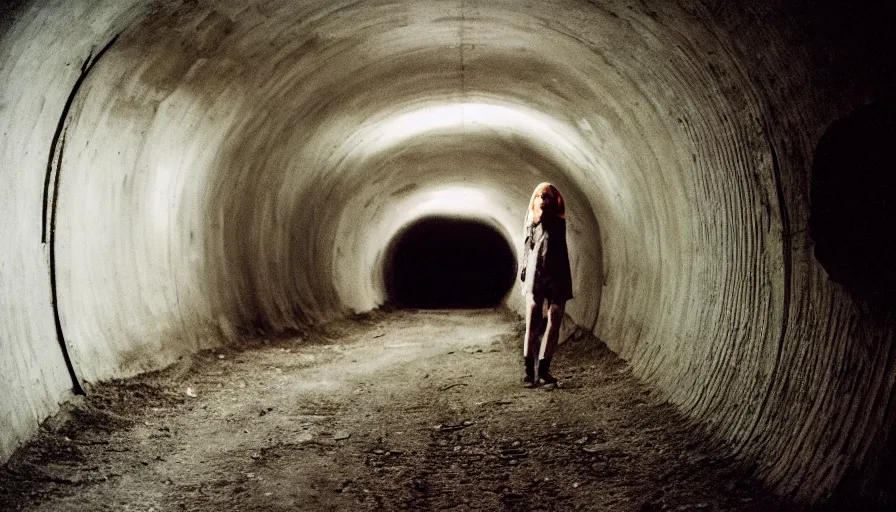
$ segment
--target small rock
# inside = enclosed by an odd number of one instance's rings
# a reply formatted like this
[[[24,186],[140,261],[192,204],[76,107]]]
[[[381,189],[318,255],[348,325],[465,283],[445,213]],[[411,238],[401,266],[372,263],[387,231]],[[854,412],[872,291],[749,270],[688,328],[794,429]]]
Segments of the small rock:
[[[585,444],[588,440],[589,438],[586,436],[575,441],[576,444]]]
[[[349,432],[345,431],[338,431],[334,433],[333,438],[335,441],[344,440],[350,438],[351,434]]]
[[[574,482],[572,485],[573,488],[578,488],[580,484],[578,482]]]
[[[221,360],[225,359],[225,355],[223,354],[218,354],[217,356],[219,360]]]
[[[198,396],[197,392],[191,387],[187,387],[185,393],[188,397],[195,398]]]

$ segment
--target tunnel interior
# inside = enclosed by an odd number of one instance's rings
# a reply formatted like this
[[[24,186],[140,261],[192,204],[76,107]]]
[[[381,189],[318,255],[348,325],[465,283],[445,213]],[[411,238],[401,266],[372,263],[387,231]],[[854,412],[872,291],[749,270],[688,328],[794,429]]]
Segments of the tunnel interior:
[[[567,231],[575,297],[566,307],[566,322],[591,332],[629,364],[633,375],[756,467],[756,476],[782,495],[810,504],[824,499],[850,474],[850,491],[872,500],[888,490],[880,484],[896,427],[896,316],[866,309],[862,300],[892,297],[896,282],[889,258],[893,252],[892,108],[880,102],[896,93],[892,2],[793,2],[516,0],[304,0],[300,1],[124,0],[117,2],[21,0],[0,19],[0,172],[6,186],[0,188],[0,390],[0,442],[0,459],[6,458],[84,384],[160,369],[198,351],[241,341],[241,331],[287,332],[373,310],[388,301],[452,308],[462,296],[523,311],[512,249],[521,247],[526,204],[535,184],[549,180],[567,199]],[[468,252],[481,251],[469,283],[445,269]]]
[[[480,221],[445,217],[428,217],[416,221],[399,232],[385,250],[384,277],[387,292],[386,303],[394,307],[436,309],[496,307],[501,304],[513,286],[517,266],[515,254],[502,234],[492,226]]]

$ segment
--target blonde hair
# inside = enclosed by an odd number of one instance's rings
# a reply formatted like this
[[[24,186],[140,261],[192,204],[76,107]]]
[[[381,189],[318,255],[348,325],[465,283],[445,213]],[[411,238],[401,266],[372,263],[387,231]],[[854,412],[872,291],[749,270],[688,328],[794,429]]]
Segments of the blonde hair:
[[[525,227],[532,225],[535,212],[535,198],[543,192],[547,192],[556,199],[557,205],[557,209],[555,215],[560,218],[565,219],[565,203],[563,198],[558,189],[552,184],[544,181],[535,188],[530,199],[525,222]]]

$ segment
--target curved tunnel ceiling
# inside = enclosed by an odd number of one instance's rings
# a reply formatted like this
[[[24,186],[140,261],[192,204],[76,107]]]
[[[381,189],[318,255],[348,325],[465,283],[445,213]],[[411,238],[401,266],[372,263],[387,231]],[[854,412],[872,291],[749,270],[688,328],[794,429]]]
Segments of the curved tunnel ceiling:
[[[690,2],[487,1],[421,2],[171,2],[85,3],[25,2],[3,37],[3,157],[18,174],[4,204],[21,205],[3,227],[22,243],[4,256],[26,278],[2,283],[20,300],[0,324],[7,338],[38,338],[41,343],[9,347],[3,356],[10,375],[28,375],[24,367],[43,367],[45,386],[26,393],[27,407],[8,403],[11,437],[3,440],[4,454],[48,412],[65,387],[61,358],[38,355],[54,342],[53,300],[76,375],[88,383],[159,367],[182,354],[238,337],[239,330],[282,331],[376,307],[385,300],[382,253],[403,228],[428,215],[461,216],[493,226],[518,249],[527,199],[537,182],[553,181],[568,199],[569,240],[576,297],[567,308],[571,320],[592,330],[685,413],[736,448],[778,492],[815,502],[851,478],[872,482],[884,467],[874,455],[894,448],[886,433],[894,421],[893,317],[870,312],[834,283],[814,259],[807,230],[809,176],[815,144],[827,125],[869,99],[892,91],[892,64],[853,58],[862,46],[819,49],[826,27],[771,1],[748,7]],[[21,232],[41,233],[41,215],[50,218],[54,286],[46,279],[45,247]],[[519,289],[513,289],[506,304],[521,311]],[[80,75],[84,79],[67,112],[64,105]],[[46,184],[47,206],[36,205]]]

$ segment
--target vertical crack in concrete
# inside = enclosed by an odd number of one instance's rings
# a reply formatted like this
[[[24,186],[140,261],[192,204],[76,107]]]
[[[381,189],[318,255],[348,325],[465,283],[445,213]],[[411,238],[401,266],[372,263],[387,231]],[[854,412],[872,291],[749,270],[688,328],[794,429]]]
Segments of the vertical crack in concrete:
[[[55,232],[62,160],[64,154],[66,123],[77,94],[90,72],[99,60],[117,40],[119,34],[117,34],[93,57],[92,52],[83,63],[80,74],[73,87],[64,106],[55,132],[51,144],[44,187],[43,202],[42,233],[41,244],[49,244],[49,267],[51,291],[51,303],[57,337],[68,372],[72,381],[72,389],[75,394],[85,394],[72,362],[64,335],[59,312],[56,273],[56,255]]]
[[[792,236],[790,222],[777,151],[772,140],[768,139],[778,204],[779,215],[781,222],[783,278],[782,320],[777,342],[775,363],[768,381],[764,395],[747,437],[753,439],[760,420],[766,413],[769,406],[773,387],[777,381],[778,375],[781,373],[785,339],[787,335],[789,325],[792,279]],[[788,387],[789,376],[785,371],[783,387]],[[765,132],[769,133],[766,126]]]
[[[790,312],[792,277],[792,236],[790,222],[782,180],[778,156],[774,145],[770,144],[771,155],[777,196],[779,204],[779,214],[781,221],[783,280],[784,293],[782,303],[782,311],[783,315],[781,329],[778,342],[778,350],[775,371],[780,367],[784,341],[788,330]]]
[[[55,187],[58,183],[58,166],[53,165],[54,159],[57,155],[57,148],[72,106],[80,89],[93,67],[118,38],[120,34],[117,34],[93,57],[92,50],[82,65],[80,75],[73,86],[64,106],[58,123],[52,139],[47,165],[43,196],[42,230],[41,243],[47,244],[50,230],[49,225],[52,221],[50,211],[55,212],[55,203],[56,191],[51,192],[51,183]],[[57,161],[61,162],[61,150]],[[54,203],[50,204],[51,195],[54,199]]]
[[[56,207],[58,196],[58,192],[59,170],[65,145],[65,135],[63,134],[61,141],[57,166],[55,183],[52,202],[53,210],[51,217],[52,221],[49,236],[49,258],[51,293],[51,303],[57,337],[66,367],[72,382],[72,389],[75,394],[84,396],[85,392],[81,385],[70,356],[61,323],[61,319],[59,313],[58,302],[57,283],[56,279],[55,230]]]

